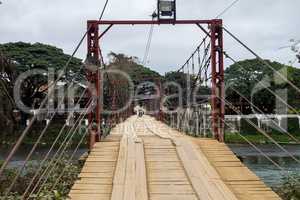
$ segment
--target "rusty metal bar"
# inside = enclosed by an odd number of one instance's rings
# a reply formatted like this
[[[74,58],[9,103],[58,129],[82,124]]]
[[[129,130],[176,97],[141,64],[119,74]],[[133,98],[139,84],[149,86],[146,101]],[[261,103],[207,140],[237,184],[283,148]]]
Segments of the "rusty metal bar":
[[[219,19],[214,19],[210,20],[169,20],[161,20],[163,21],[155,20],[89,20],[88,23],[92,23],[100,25],[149,25],[153,24],[157,25],[166,24],[175,24],[173,25],[180,24],[210,24]]]

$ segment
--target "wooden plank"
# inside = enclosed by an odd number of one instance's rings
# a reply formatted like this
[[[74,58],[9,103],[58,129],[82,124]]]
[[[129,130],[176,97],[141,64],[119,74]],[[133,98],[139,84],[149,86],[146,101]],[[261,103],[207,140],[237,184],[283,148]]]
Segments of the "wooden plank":
[[[106,194],[75,194],[71,193],[70,195],[69,193],[69,197],[70,199],[83,200],[97,200],[95,199],[104,200],[108,200],[110,199],[110,195]]]
[[[107,166],[103,167],[104,166],[100,167],[90,166],[85,166],[82,170],[81,172],[86,173],[94,173],[98,172],[105,173],[114,173],[115,168],[113,167],[105,167]]]
[[[186,170],[189,177],[194,187],[197,194],[200,199],[221,199],[236,200],[237,198],[233,193],[221,180],[214,168],[210,164],[208,160],[203,155],[199,154],[200,152],[195,149],[193,144],[188,140],[182,140],[179,142],[183,145],[177,147],[179,156],[183,161],[183,165]],[[197,166],[198,170],[195,168]]]
[[[120,142],[119,153],[116,168],[113,181],[113,185],[111,197],[111,200],[121,200],[123,199],[124,191],[125,179],[126,169],[127,151],[128,139],[126,135],[124,135]]]
[[[115,154],[117,154],[119,148],[117,144],[120,142],[113,142],[109,144],[111,142],[101,142],[94,146],[96,146],[85,162],[80,174],[78,176],[80,179],[76,181],[71,190],[69,194],[69,198],[77,200],[86,199],[110,199],[112,190],[112,184],[114,172],[115,167],[117,158]],[[94,161],[96,156],[98,160]],[[108,153],[110,151],[113,153]]]
[[[161,140],[166,144],[155,149],[153,145],[145,146],[145,156],[147,168],[149,193],[149,199],[197,199],[194,190],[189,181],[182,166],[181,162],[177,154],[177,152],[170,137],[166,143],[166,139],[156,138],[155,140],[151,139],[153,144],[157,143],[161,145]],[[157,129],[158,133],[156,134],[161,134],[159,129]],[[155,151],[155,154],[151,153]]]
[[[280,200],[279,196],[275,193],[260,180],[257,176],[241,163],[239,159],[232,153],[230,149],[217,141],[208,143],[207,141],[203,141],[198,139],[193,141],[198,144],[199,149],[203,150],[204,153],[218,172],[222,179],[231,189],[237,197],[241,200],[251,200],[253,199],[258,200],[273,199]],[[225,152],[223,159],[220,152]]]
[[[176,148],[179,156],[182,161],[183,165],[188,176],[199,199],[211,200],[213,199],[210,195],[208,191],[204,185],[204,181],[202,179],[201,175],[197,174],[195,169],[193,165],[196,163],[193,160],[187,156],[185,150],[183,146],[177,146]]]
[[[222,174],[224,180],[229,181],[244,180],[251,181],[260,180],[254,173],[250,172],[248,168],[246,167],[218,167],[217,169],[220,174]],[[242,173],[242,177],[241,175]]]
[[[134,140],[130,137],[128,139],[128,147],[127,145],[128,152],[126,170],[125,184],[124,191],[124,200],[135,200],[136,198],[135,193],[136,189],[135,184],[136,174],[135,163],[136,157],[135,148],[135,144]]]
[[[72,190],[82,191],[85,190],[94,190],[100,193],[111,194],[112,186],[113,185],[107,185],[101,184],[103,185],[93,184],[79,183],[75,183],[72,188]]]
[[[135,184],[136,192],[136,199],[139,200],[148,200],[147,180],[146,174],[145,157],[144,150],[144,146],[142,140],[138,141],[136,141],[136,152],[135,150],[136,156],[136,180]]]
[[[83,172],[79,174],[79,178],[108,178],[113,176],[113,172],[109,173],[105,172],[101,173],[102,172],[89,173],[85,173]]]
[[[148,186],[151,187],[153,185],[174,185],[172,186],[181,185],[190,185],[190,183],[188,179],[183,180],[171,181],[173,180],[169,181],[171,180],[159,181],[152,181],[148,179]]]
[[[270,188],[266,187],[264,183],[244,165],[240,161],[226,145],[212,139],[196,139],[185,135],[172,129],[149,116],[145,116],[141,118],[133,117],[128,119],[123,123],[116,126],[112,131],[113,137],[108,137],[104,142],[96,143],[95,147],[89,155],[79,176],[81,178],[76,181],[69,195],[71,199],[81,200],[82,199],[99,199],[104,200],[108,199],[117,200],[177,200],[250,200],[276,200],[281,199]]]
[[[109,168],[115,167],[115,162],[90,162],[86,161],[84,165],[84,167],[102,167],[106,168],[107,167],[111,167]]]
[[[83,178],[77,181],[76,182],[76,183],[85,184],[92,184],[96,185],[94,184],[101,185],[107,185],[112,184],[112,179],[111,177],[109,178],[100,178],[102,179],[96,178]]]
[[[171,194],[169,193],[176,194],[195,194],[194,190],[193,189],[190,185],[191,184],[181,185],[164,185],[154,184],[156,185],[151,185],[149,188],[149,192],[153,194]]]
[[[154,195],[149,199],[152,200],[198,200],[198,198],[194,195],[190,195],[186,194],[180,195],[176,194],[172,195],[173,194],[168,195],[160,194],[156,194]]]

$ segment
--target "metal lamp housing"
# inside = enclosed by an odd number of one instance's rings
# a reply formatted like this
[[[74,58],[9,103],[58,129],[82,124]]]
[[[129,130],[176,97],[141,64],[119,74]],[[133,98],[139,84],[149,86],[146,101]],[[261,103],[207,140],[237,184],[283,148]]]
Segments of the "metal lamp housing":
[[[176,2],[175,0],[169,1],[171,0],[158,0],[158,7],[159,19],[171,19],[175,20],[176,18]]]

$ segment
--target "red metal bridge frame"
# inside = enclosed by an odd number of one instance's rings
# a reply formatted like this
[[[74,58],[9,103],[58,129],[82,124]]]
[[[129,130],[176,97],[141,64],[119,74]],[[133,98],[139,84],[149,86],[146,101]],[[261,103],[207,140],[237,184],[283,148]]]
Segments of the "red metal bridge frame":
[[[210,37],[211,41],[211,61],[212,83],[211,106],[212,104],[212,129],[214,137],[221,142],[224,142],[224,122],[225,108],[224,99],[225,95],[224,82],[224,69],[223,46],[223,38],[222,19],[213,19],[211,20],[142,20],[112,20],[90,20],[86,23],[88,28],[87,35],[87,48],[88,52],[87,55],[95,60],[99,60],[100,64],[102,58],[100,50],[100,40],[109,30],[113,25],[159,25],[168,24],[172,25],[185,24],[192,24],[196,25]],[[87,79],[95,83],[98,97],[100,97],[101,92],[100,89],[100,83],[99,68],[96,73],[88,72]],[[100,100],[97,100],[96,112],[89,114],[89,122],[96,122],[100,129],[101,117],[100,118],[101,110]],[[99,27],[104,25],[108,26],[100,35],[99,31]],[[207,31],[201,26],[202,24],[209,25],[210,32]],[[90,138],[90,141],[96,141],[96,139]],[[93,135],[89,136],[93,138]]]

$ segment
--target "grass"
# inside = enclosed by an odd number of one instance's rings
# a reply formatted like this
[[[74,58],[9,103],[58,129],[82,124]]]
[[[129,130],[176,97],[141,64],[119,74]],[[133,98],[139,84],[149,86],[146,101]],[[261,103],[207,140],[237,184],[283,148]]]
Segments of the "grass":
[[[254,143],[265,144],[272,143],[272,141],[262,134],[253,124],[257,125],[257,121],[256,119],[252,119],[250,124],[247,120],[242,119],[241,122],[240,130],[240,134],[239,133],[234,133],[226,132],[225,135],[225,141],[228,143],[247,143],[240,135],[241,133],[241,135],[245,137],[250,141]],[[274,128],[270,127],[268,127],[268,131],[264,131],[266,133],[272,137],[276,142],[280,143],[293,144],[297,143],[296,141],[292,139],[289,135]],[[299,123],[297,119],[289,119],[288,122],[288,128],[287,132],[294,136],[296,138],[300,141],[300,130]]]
[[[260,144],[264,144],[273,143],[272,141],[262,134],[258,133],[247,133],[249,134],[242,133],[242,137],[243,136],[253,143]],[[279,143],[294,144],[296,143],[293,139],[286,134],[284,133],[268,133],[275,141]],[[225,135],[225,139],[226,143],[248,143],[237,133],[226,133]],[[300,142],[300,136],[299,134],[297,135],[294,134],[294,138],[295,136]]]
[[[39,147],[50,147],[53,143],[58,135],[63,125],[58,123],[54,123],[49,126],[41,140],[39,144]],[[23,146],[32,146],[37,140],[40,135],[43,128],[43,126],[37,125],[39,126],[34,126],[27,134],[22,143]],[[14,145],[20,136],[22,130],[20,130],[11,135],[6,135],[2,134],[0,140],[0,146],[3,148],[11,148],[12,145]],[[81,131],[77,131],[72,138],[70,146],[71,145],[72,146],[78,143],[81,139],[84,132],[82,129]],[[66,127],[63,131],[57,142],[57,145],[60,145],[65,139],[71,127]],[[88,140],[83,140],[83,142],[81,146],[86,146],[86,141]]]

